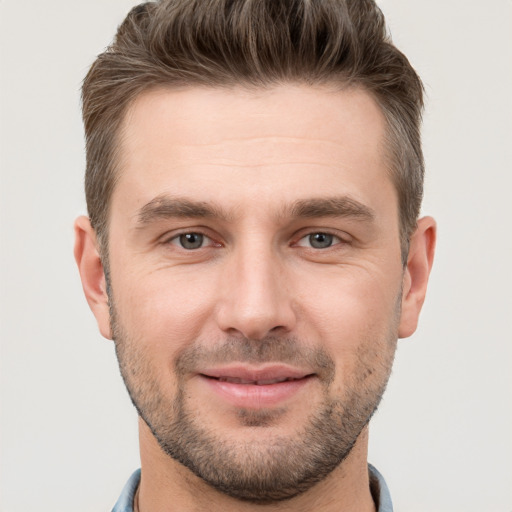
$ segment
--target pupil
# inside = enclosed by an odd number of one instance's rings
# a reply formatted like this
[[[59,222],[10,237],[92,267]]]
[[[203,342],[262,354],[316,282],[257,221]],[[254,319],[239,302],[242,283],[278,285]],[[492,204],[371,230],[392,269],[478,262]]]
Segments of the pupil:
[[[203,235],[196,233],[189,233],[180,235],[180,242],[182,246],[186,249],[196,249],[201,247],[203,242]]]
[[[315,248],[326,248],[331,246],[333,241],[333,235],[328,234],[324,233],[316,233],[309,236],[311,246]]]

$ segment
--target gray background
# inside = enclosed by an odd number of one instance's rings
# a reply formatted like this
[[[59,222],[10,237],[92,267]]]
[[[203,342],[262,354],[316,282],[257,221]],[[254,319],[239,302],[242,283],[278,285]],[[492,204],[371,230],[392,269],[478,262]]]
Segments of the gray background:
[[[512,314],[512,192],[512,2],[508,0],[382,0],[395,43],[406,53],[425,81],[428,97],[423,137],[428,171],[424,212],[435,216],[439,223],[439,243],[430,289],[418,332],[410,339],[401,341],[389,389],[371,429],[370,460],[385,474],[398,512],[512,511],[512,347],[510,329]],[[72,255],[72,226],[75,216],[85,212],[82,188],[84,163],[82,130],[79,112],[79,85],[93,58],[109,43],[117,25],[134,2],[127,0],[90,0],[84,3],[67,0],[0,0],[0,76],[1,254],[0,269],[1,383],[0,508],[1,512],[109,511],[132,470],[138,467],[136,417],[119,376],[111,343],[102,339],[84,299]]]

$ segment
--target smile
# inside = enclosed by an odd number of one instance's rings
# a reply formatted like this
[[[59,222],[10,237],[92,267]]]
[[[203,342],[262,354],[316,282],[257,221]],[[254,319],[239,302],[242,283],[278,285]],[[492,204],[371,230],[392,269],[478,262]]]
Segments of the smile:
[[[280,383],[289,381],[300,380],[297,378],[291,378],[287,377],[271,379],[261,380],[250,380],[233,377],[221,377],[217,379],[222,382],[228,382],[236,384],[248,384],[262,386]]]
[[[254,369],[240,366],[236,367],[210,369],[202,372],[198,375],[208,390],[223,401],[236,407],[250,408],[257,409],[281,405],[285,402],[292,399],[314,380],[315,374],[280,365],[258,369]]]

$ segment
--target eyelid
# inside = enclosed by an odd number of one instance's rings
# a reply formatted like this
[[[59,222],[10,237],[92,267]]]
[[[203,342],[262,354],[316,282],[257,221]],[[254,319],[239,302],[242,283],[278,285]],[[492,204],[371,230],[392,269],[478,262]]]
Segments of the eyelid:
[[[316,251],[329,249],[337,247],[339,245],[348,244],[351,242],[351,238],[348,234],[339,232],[331,229],[314,228],[316,229],[302,230],[295,238],[295,240],[292,245],[295,246],[303,247],[308,249],[312,249]],[[328,247],[323,249],[315,248],[310,245],[303,245],[299,243],[314,234],[323,234],[327,235],[332,236],[335,240],[332,245]]]
[[[164,245],[172,245],[182,250],[191,251],[186,249],[179,244],[179,239],[182,235],[191,234],[195,234],[200,235],[204,237],[204,242],[202,246],[195,251],[212,246],[221,248],[222,244],[214,239],[210,234],[208,234],[206,229],[200,227],[198,228],[186,228],[175,231],[171,233],[167,233],[161,237],[161,243]]]
[[[201,233],[195,232],[191,232],[189,233],[183,233],[176,235],[169,240],[168,243],[177,247],[184,250],[190,251],[195,250],[199,250],[210,245],[211,240],[208,236]],[[192,234],[202,236],[202,242],[201,246],[194,249],[188,249],[181,244],[180,241],[182,235]]]
[[[165,234],[160,237],[162,245],[172,245],[185,250],[184,248],[180,246],[178,241],[180,236],[188,234],[197,234],[202,235],[207,243],[200,247],[200,249],[210,246],[221,247],[225,244],[218,241],[218,237],[213,237],[208,229],[200,226],[201,227],[189,227],[176,230]],[[313,247],[299,244],[298,243],[312,235],[321,233],[332,236],[336,239],[329,248],[342,244],[350,244],[353,238],[345,232],[341,233],[337,230],[331,229],[314,228],[314,229],[309,228],[302,230],[293,237],[292,246],[297,246],[319,250]]]

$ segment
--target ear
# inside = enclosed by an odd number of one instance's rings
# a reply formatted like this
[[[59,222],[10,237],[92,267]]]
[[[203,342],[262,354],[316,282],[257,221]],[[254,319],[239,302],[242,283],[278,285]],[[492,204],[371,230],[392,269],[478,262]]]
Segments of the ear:
[[[405,338],[411,336],[416,330],[419,316],[425,297],[429,275],[432,267],[435,249],[436,235],[436,224],[434,219],[430,217],[424,217],[418,221],[417,227],[411,238],[407,263],[403,279],[402,308],[399,329],[399,338]]]
[[[97,321],[100,332],[106,339],[112,339],[110,324],[110,318],[105,276],[102,262],[100,256],[95,232],[90,223],[89,218],[82,216],[76,220],[74,225],[75,237],[74,255],[78,266],[84,292],[88,303]]]

